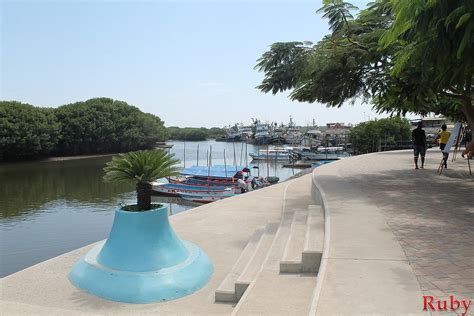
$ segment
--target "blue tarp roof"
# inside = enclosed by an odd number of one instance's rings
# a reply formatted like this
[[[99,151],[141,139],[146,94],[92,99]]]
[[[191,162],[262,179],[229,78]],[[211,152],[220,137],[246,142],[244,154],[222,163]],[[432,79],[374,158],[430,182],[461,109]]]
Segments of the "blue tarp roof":
[[[234,177],[236,173],[243,170],[246,166],[240,166],[226,165],[228,166],[220,165],[214,165],[209,168],[209,170],[207,166],[194,166],[183,169],[181,172],[182,175],[188,175],[200,177],[204,177],[223,178],[230,178]]]

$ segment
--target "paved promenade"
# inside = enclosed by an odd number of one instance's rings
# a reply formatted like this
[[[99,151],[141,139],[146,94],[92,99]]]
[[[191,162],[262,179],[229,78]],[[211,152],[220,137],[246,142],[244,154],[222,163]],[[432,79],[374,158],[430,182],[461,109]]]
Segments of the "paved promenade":
[[[317,314],[345,313],[349,314],[414,312],[422,309],[422,295],[433,295],[437,299],[447,299],[453,294],[457,299],[474,298],[474,178],[468,176],[467,162],[459,157],[455,163],[450,163],[442,176],[435,175],[440,158],[438,150],[430,150],[427,156],[425,169],[414,170],[411,151],[388,152],[354,157],[315,171],[314,175],[325,193],[330,214],[330,240],[326,271],[317,303]],[[399,300],[404,298],[404,303]]]
[[[39,315],[120,315],[124,314],[197,315],[404,315],[423,314],[423,295],[431,295],[441,299],[454,295],[457,299],[474,298],[474,178],[467,176],[467,162],[460,158],[454,163],[450,163],[442,176],[436,176],[436,170],[440,156],[438,150],[429,150],[425,170],[414,170],[411,151],[387,152],[354,157],[319,167],[311,174],[261,190],[196,208],[173,216],[170,220],[178,235],[199,245],[209,256],[214,264],[214,274],[206,286],[192,295],[170,302],[140,305],[118,303],[100,299],[82,292],[70,284],[66,276],[73,265],[92,245],[65,254],[6,277],[0,280],[0,315],[34,314]],[[280,264],[292,240],[304,241],[309,231],[298,231],[312,226],[298,224],[298,218],[319,209],[324,211],[323,225],[313,227],[320,231],[323,256],[318,275],[299,273],[280,273]],[[242,257],[255,232],[264,231],[250,262],[260,262],[246,270],[251,283],[238,303],[220,303],[215,301],[215,293],[225,279],[233,273],[235,265]]]

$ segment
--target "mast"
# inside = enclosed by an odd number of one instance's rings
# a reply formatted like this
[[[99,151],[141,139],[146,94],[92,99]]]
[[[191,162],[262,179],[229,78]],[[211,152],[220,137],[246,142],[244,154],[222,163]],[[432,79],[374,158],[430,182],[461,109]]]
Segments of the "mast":
[[[269,145],[267,144],[266,152],[266,156],[267,170],[267,178],[269,175],[269,162],[270,164],[269,159]]]
[[[235,146],[235,142],[231,143],[233,144],[233,163],[236,168],[237,163],[236,158]]]
[[[245,164],[247,168],[248,166],[248,150],[247,146],[248,148],[247,144],[248,145],[246,141],[245,146]]]
[[[197,161],[196,165],[199,166],[199,143],[197,147],[197,152],[196,161]]]
[[[210,190],[210,169],[212,162],[211,163],[212,157],[212,145],[210,145],[209,155],[208,162],[209,160],[208,169],[208,193]]]
[[[224,147],[224,161],[225,177],[225,181],[227,181],[227,174],[226,159],[226,152]],[[232,184],[232,189],[233,187],[233,182]],[[232,179],[233,181],[233,176]]]
[[[241,144],[240,160],[240,165],[242,165],[243,161],[243,141]]]

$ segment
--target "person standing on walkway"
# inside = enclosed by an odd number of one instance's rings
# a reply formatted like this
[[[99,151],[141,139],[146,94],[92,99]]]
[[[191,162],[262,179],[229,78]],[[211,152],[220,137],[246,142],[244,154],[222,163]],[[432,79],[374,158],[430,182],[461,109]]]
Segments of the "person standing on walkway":
[[[464,131],[463,140],[464,138],[465,145],[465,149],[461,154],[461,155],[464,159],[466,154],[467,155],[467,159],[470,159],[473,155],[474,157],[474,141],[472,138],[472,132],[469,126],[467,126]]]
[[[414,157],[415,169],[419,169],[418,164],[418,159],[420,155],[421,157],[421,169],[425,168],[424,167],[425,155],[427,146],[426,137],[425,131],[422,129],[423,125],[422,121],[420,121],[417,126],[417,128],[412,131],[412,137],[414,153]]]
[[[447,168],[447,162],[449,154],[450,153],[444,153],[443,150],[444,150],[449,139],[451,135],[451,133],[447,131],[447,127],[444,123],[441,127],[442,130],[439,132],[435,140],[439,141],[439,145],[443,155],[444,168]]]

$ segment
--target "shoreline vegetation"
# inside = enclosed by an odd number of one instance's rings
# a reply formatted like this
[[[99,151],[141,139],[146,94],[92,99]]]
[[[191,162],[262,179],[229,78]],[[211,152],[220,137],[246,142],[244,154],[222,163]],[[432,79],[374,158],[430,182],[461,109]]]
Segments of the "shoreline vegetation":
[[[223,128],[193,128],[165,127],[163,122],[158,116],[140,111],[137,107],[130,105],[125,102],[108,98],[94,98],[88,100],[60,106],[56,108],[39,107],[15,101],[0,101],[0,162],[65,160],[108,155],[139,150],[156,148],[156,143],[170,139],[196,141],[219,137],[226,134]]]

